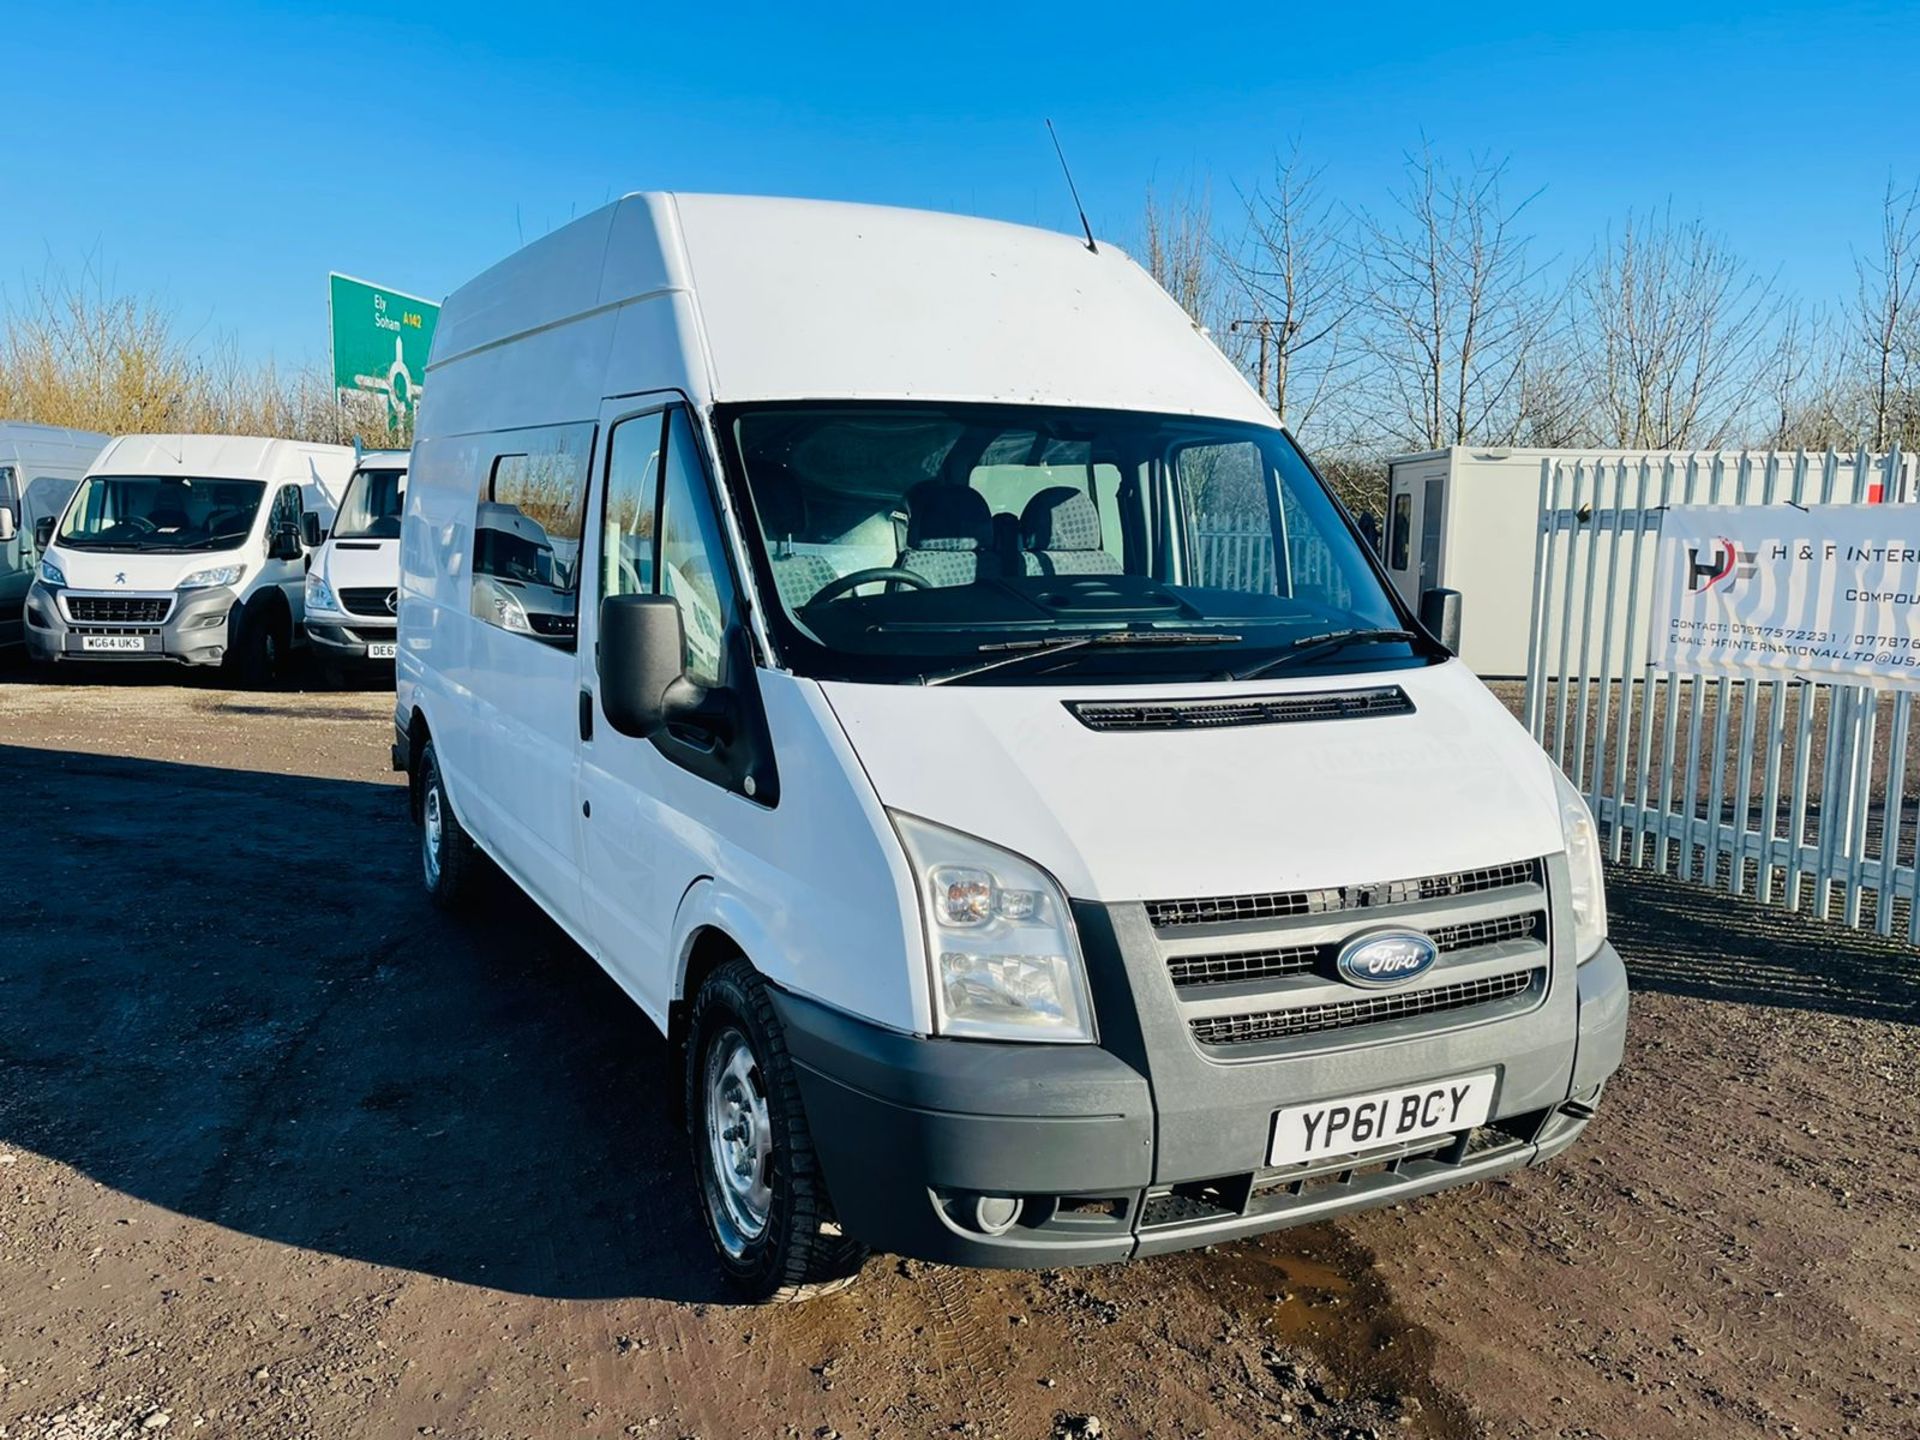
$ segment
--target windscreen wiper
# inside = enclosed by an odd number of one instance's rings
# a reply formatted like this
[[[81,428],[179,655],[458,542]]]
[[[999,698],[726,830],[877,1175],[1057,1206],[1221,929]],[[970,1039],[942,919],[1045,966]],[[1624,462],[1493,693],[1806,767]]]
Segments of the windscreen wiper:
[[[983,662],[974,662],[956,669],[920,677],[922,685],[937,685],[959,680],[1027,661],[1041,659],[1092,646],[1215,644],[1238,642],[1242,637],[1236,634],[1190,631],[1146,631],[1112,630],[1057,637],[1048,637],[994,642],[977,647],[980,653],[1009,652]]]
[[[1230,673],[1227,678],[1235,681],[1248,680],[1327,651],[1353,645],[1412,641],[1419,638],[1414,632],[1391,628],[1373,629],[1356,627],[1302,636],[1295,640],[1282,652],[1244,670]]]

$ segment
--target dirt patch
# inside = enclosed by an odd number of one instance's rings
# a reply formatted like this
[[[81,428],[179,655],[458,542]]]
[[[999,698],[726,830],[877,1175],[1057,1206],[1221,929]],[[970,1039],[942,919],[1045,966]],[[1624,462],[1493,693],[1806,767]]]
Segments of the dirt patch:
[[[1908,1436],[1920,1429],[1920,1135],[1920,996],[1907,953],[1796,920],[1715,904],[1672,882],[1615,880],[1616,927],[1640,985],[1627,1068],[1581,1145],[1542,1170],[1334,1224],[1135,1265],[1039,1274],[978,1273],[876,1258],[853,1291],[809,1307],[750,1311],[725,1303],[690,1203],[683,1140],[665,1118],[665,1050],[617,989],[528,902],[505,889],[469,924],[443,919],[418,897],[412,831],[387,761],[392,696],[376,692],[233,692],[157,682],[0,687],[0,780],[32,829],[0,944],[0,1434],[80,1440],[200,1431],[298,1436],[730,1436],[1774,1435]]]

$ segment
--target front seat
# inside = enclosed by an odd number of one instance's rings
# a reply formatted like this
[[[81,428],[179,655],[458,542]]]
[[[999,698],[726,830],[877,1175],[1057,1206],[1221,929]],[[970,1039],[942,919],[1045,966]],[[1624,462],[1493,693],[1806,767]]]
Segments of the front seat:
[[[1021,515],[1021,538],[1024,566],[1028,574],[1117,574],[1123,571],[1122,561],[1103,548],[1099,514],[1085,493],[1067,485],[1040,490],[1026,505]]]
[[[992,515],[985,497],[969,486],[929,479],[907,491],[907,540],[896,561],[897,567],[913,571],[937,587],[968,585],[984,574],[998,574],[999,567],[992,550]]]
[[[817,553],[796,553],[793,549],[794,536],[807,534],[807,514],[805,498],[797,482],[789,476],[772,479],[755,498],[759,505],[763,534],[767,542],[770,568],[779,597],[789,611],[798,611],[838,575],[829,558]]]

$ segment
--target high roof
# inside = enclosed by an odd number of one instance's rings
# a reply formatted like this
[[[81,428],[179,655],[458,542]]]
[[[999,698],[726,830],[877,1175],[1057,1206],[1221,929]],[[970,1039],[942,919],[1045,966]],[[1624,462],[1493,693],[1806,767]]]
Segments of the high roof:
[[[688,377],[710,399],[927,398],[1047,403],[1221,416],[1271,424],[1272,417],[1234,368],[1170,298],[1125,254],[1103,243],[1094,254],[1078,236],[932,212],[808,200],[648,193],[627,196],[518,251],[450,296],[439,322],[431,370],[515,336],[647,297],[688,293],[694,322],[704,335],[707,375]]]

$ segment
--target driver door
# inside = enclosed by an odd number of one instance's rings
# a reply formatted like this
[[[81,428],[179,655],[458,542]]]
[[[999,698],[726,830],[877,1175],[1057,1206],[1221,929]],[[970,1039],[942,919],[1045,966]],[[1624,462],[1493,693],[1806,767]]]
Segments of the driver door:
[[[672,877],[683,870],[683,818],[671,814],[666,779],[672,768],[651,741],[622,736],[607,722],[597,700],[597,651],[599,602],[611,595],[657,592],[661,548],[662,490],[668,450],[676,431],[664,396],[607,403],[600,428],[609,437],[590,498],[587,540],[580,569],[579,722],[576,828],[583,915],[594,953],[656,1020],[665,1021],[674,968],[666,951],[673,911],[679,897]]]
[[[266,550],[264,577],[267,583],[277,585],[285,596],[292,619],[295,637],[300,637],[304,616],[304,592],[306,572],[309,562],[304,552],[299,558],[276,558],[274,554],[276,537],[288,532],[298,536],[301,530],[302,494],[299,485],[282,485],[274,494],[265,532]]]

